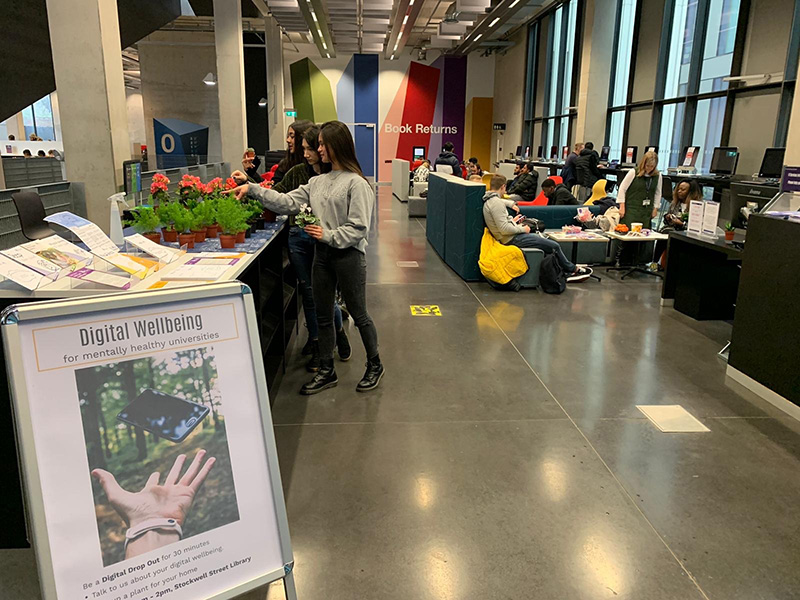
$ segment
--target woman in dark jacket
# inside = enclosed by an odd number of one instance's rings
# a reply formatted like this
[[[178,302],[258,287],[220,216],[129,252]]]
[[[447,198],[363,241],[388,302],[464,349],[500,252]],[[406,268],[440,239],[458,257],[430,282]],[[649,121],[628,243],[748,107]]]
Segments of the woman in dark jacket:
[[[306,130],[314,124],[310,120],[295,120],[287,129],[287,149],[285,157],[281,160],[273,176],[272,180],[273,184],[279,183],[288,171],[293,167],[303,162],[304,158],[304,154],[302,144],[303,135]]]

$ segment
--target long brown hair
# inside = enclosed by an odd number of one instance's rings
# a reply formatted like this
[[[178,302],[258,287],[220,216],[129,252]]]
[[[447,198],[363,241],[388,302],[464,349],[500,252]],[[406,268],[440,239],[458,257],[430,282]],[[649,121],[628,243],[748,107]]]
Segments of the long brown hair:
[[[287,129],[291,128],[295,134],[294,152],[290,153],[287,147],[286,156],[279,162],[279,169],[286,172],[295,165],[300,164],[304,161],[304,152],[302,146],[302,140],[307,129],[315,124],[308,120],[301,119],[291,123]]]
[[[353,139],[349,129],[342,121],[335,120],[324,123],[320,129],[320,142],[325,145],[329,160],[333,163],[338,163],[342,170],[352,172],[364,177],[363,173],[357,158]]]
[[[324,163],[319,156],[318,150],[320,127],[314,124],[305,131],[301,140],[301,147],[304,140],[309,147],[318,157],[321,173],[326,173],[330,171],[332,166],[331,163]]]

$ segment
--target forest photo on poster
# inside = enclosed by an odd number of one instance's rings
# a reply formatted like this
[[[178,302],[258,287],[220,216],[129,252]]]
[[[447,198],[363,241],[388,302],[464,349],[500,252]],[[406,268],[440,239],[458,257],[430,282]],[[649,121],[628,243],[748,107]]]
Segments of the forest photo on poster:
[[[218,388],[218,374],[212,347],[193,349],[80,369],[75,372],[97,521],[100,547],[105,567],[126,559],[125,536],[131,520],[130,511],[117,500],[108,498],[108,491],[119,485],[122,494],[144,494],[153,484],[166,486],[172,470],[191,472],[193,458],[204,459],[208,467],[191,500],[181,508],[179,518],[183,540],[239,520],[239,514],[229,452],[224,413],[225,401]],[[178,436],[170,434],[166,427],[175,422]],[[186,409],[195,416],[188,419],[179,413]],[[173,513],[155,516],[175,517]]]

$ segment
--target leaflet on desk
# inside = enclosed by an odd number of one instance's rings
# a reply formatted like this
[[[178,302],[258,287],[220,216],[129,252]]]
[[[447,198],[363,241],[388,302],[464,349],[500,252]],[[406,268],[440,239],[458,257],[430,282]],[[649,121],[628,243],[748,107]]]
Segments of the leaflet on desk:
[[[40,274],[36,271],[21,264],[1,254],[0,255],[0,276],[12,281],[17,284],[29,290],[33,291],[45,283],[50,281],[50,279]]]

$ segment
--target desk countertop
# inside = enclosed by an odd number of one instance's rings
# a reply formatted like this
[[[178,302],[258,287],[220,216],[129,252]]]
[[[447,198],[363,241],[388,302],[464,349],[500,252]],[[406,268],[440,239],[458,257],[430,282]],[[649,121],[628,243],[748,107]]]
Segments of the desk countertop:
[[[619,240],[625,242],[644,242],[660,240],[667,240],[669,236],[661,233],[654,232],[646,236],[636,236],[624,235],[614,232],[606,232],[605,235],[612,239]]]
[[[684,231],[679,231],[670,233],[668,237],[684,242],[709,249],[725,253],[729,258],[734,259],[741,260],[743,251],[737,248],[722,238],[711,238]],[[737,233],[734,240],[743,242],[746,235]]]

